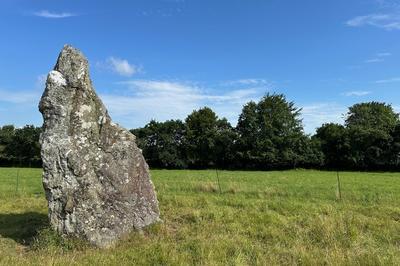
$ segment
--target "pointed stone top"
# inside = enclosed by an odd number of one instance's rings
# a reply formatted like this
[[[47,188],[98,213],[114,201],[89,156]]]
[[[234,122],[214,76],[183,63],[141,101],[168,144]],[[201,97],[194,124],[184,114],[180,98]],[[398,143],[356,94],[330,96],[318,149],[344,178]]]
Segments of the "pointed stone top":
[[[59,72],[63,75],[67,82],[69,86],[74,87],[82,87],[89,79],[89,66],[88,61],[85,57],[82,52],[75,48],[70,45],[66,44],[60,53],[54,70]]]

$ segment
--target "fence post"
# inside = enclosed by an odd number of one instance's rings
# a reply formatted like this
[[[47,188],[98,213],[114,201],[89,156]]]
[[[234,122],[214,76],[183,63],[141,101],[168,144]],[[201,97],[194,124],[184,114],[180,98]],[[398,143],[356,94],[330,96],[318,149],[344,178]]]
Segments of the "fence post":
[[[16,188],[15,193],[17,194],[18,193],[19,181],[19,173],[20,169],[18,166],[17,171],[16,184]]]
[[[342,200],[341,187],[339,172],[339,170],[337,170],[337,184],[338,192],[339,200]]]
[[[219,178],[218,168],[216,166],[216,170],[215,168],[216,172],[217,180],[220,194],[222,194],[222,191]]]

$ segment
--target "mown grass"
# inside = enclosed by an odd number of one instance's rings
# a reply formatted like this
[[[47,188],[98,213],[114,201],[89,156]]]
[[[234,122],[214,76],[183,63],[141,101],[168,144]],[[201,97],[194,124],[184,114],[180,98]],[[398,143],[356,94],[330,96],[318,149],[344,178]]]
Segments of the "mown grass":
[[[63,239],[48,229],[46,203],[41,185],[41,169],[20,169],[18,191],[16,191],[16,168],[0,168],[0,264],[41,265],[127,265],[263,265],[284,264],[313,265],[400,265],[400,173],[341,173],[343,199],[338,201],[336,193],[336,172],[302,170],[267,172],[219,171],[222,194],[220,194],[215,171],[182,171],[153,170],[152,174],[159,198],[163,223],[152,226],[141,232],[135,232],[111,249],[101,250],[87,246],[83,241]]]

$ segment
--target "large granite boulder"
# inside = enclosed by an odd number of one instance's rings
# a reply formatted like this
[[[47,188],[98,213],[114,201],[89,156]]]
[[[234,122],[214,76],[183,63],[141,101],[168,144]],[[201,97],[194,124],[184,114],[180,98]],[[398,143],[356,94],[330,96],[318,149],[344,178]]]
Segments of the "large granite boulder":
[[[43,167],[43,182],[48,202],[50,223],[53,228],[62,235],[83,237],[98,247],[108,247],[133,230],[142,228],[159,220],[159,209],[154,187],[150,178],[149,168],[140,150],[135,143],[135,136],[128,131],[112,122],[105,107],[94,90],[89,75],[88,62],[81,52],[67,44],[61,52],[55,67],[48,75],[45,90],[39,105],[44,121],[41,138]]]

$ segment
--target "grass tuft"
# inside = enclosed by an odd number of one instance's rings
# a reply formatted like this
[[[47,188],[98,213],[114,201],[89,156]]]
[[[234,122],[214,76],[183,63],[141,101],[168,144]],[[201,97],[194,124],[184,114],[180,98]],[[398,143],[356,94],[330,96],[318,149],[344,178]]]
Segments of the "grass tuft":
[[[219,192],[219,190],[218,186],[213,183],[209,182],[205,183],[202,183],[197,185],[195,190],[199,192],[210,193],[215,193]]]
[[[74,237],[67,237],[61,236],[56,232],[50,228],[44,228],[39,231],[37,235],[31,243],[31,249],[37,251],[53,250],[57,250],[61,252],[70,251],[74,250],[75,251],[79,251],[84,250],[90,247],[89,243],[82,239]]]

